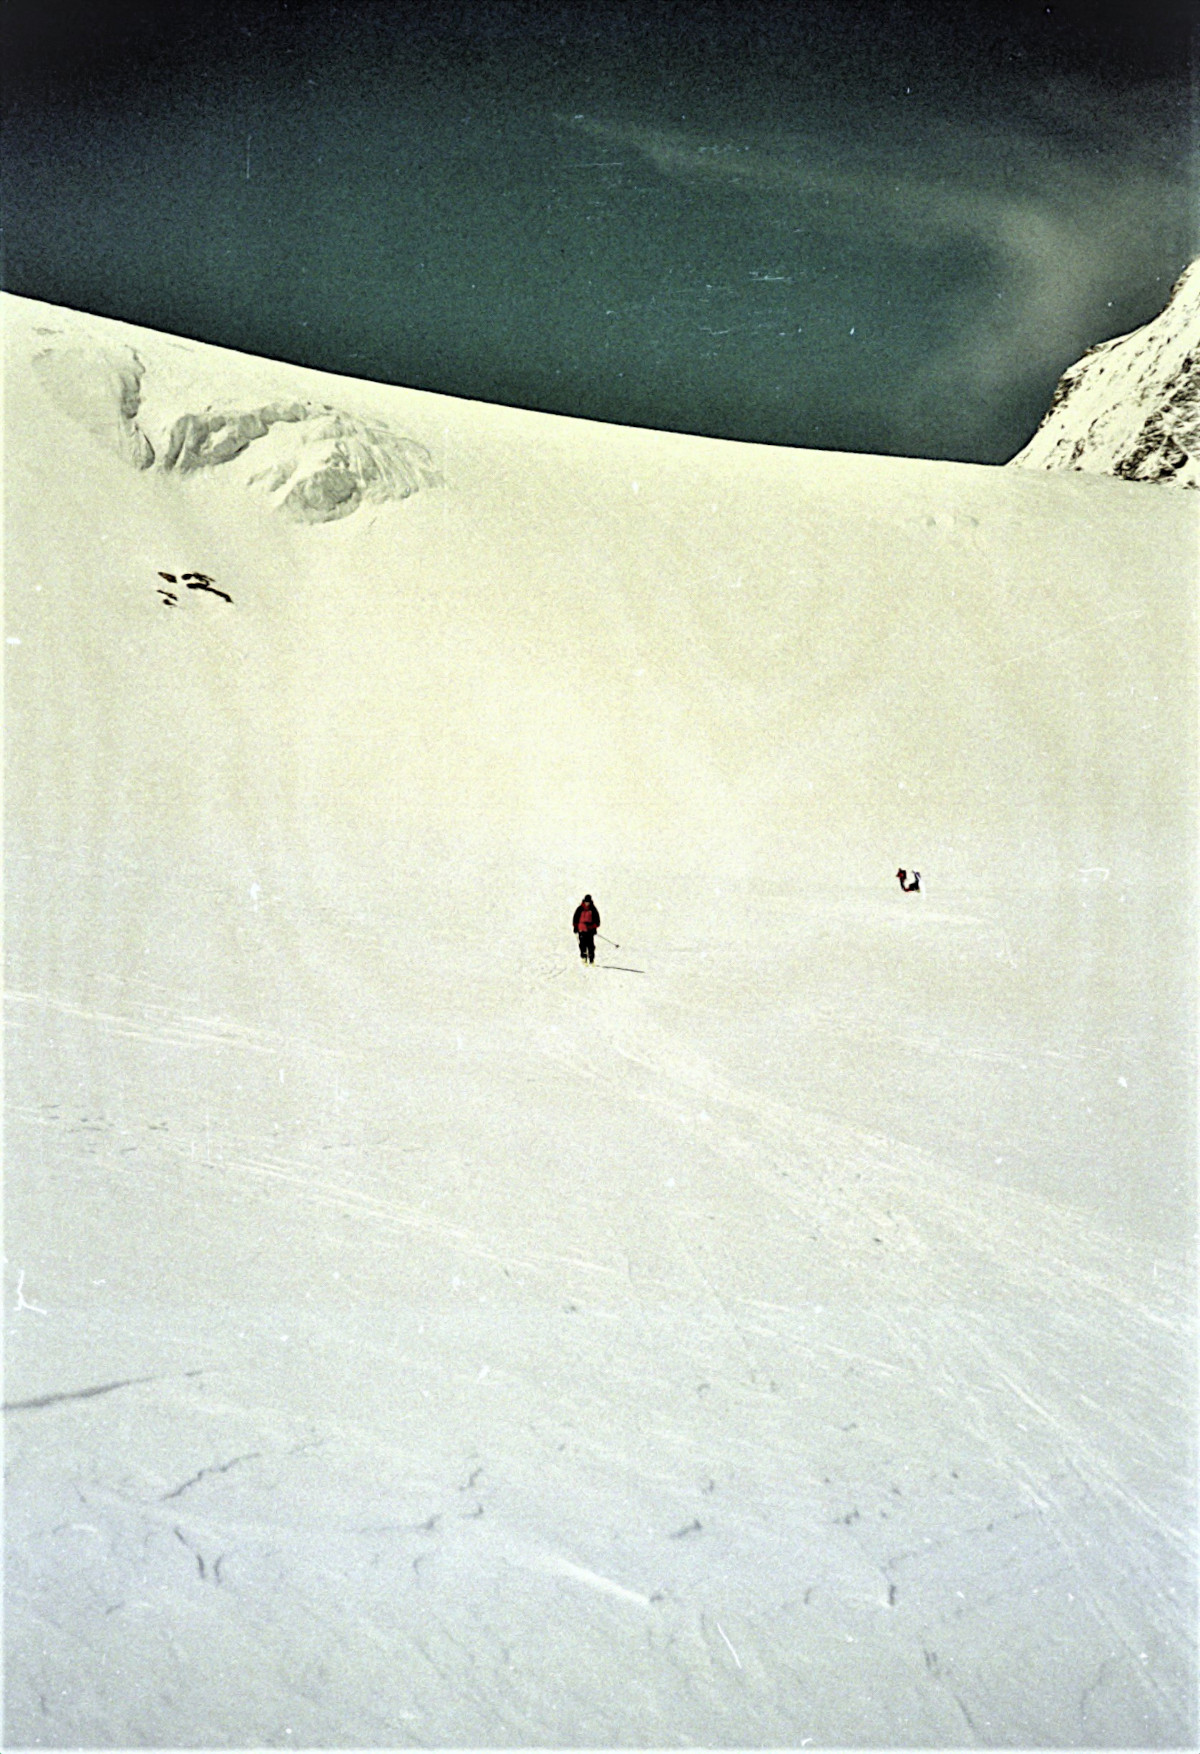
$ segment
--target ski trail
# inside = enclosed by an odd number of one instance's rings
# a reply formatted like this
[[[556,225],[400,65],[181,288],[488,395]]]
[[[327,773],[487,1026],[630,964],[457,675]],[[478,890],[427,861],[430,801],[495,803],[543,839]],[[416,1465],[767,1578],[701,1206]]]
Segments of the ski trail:
[[[545,1275],[567,1268],[619,1279],[624,1277],[622,1268],[578,1256],[536,1252],[519,1254],[498,1252],[483,1236],[466,1227],[438,1219],[400,1200],[375,1198],[354,1187],[319,1180],[295,1166],[230,1154],[219,1167],[226,1171],[261,1180],[286,1184],[307,1204],[352,1211],[369,1219],[377,1229],[417,1232],[439,1243],[497,1265]]]
[[[106,1034],[155,1045],[232,1047],[255,1053],[276,1055],[286,1050],[300,1050],[340,1059],[359,1058],[348,1050],[293,1036],[275,1034],[225,1019],[195,1017],[167,1006],[143,1005],[141,1017],[98,1009],[48,994],[6,988],[4,1002],[49,1011],[101,1027]]]

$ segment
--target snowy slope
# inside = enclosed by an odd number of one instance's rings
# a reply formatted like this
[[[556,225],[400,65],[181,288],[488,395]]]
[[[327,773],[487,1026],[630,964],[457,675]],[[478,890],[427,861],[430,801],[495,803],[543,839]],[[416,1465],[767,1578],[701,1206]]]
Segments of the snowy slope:
[[[1169,481],[1181,486],[1200,487],[1200,263],[1198,259],[1181,275],[1162,314],[1138,330],[1098,345],[1066,371],[1059,383],[1050,408],[1035,436],[1011,462],[1023,467],[1108,474],[1139,481]]]
[[[174,340],[6,298],[8,1140],[6,1158],[6,1743],[29,1746],[1181,1745],[1194,1737],[1192,961],[1195,504],[1123,481],[776,450],[602,427],[331,378],[187,345],[185,385],[168,376]],[[324,522],[281,516],[246,453],[190,471],[160,466],[160,439],[184,414],[296,404],[397,436],[423,469],[417,492],[380,494]],[[44,329],[68,330],[106,377],[47,378]],[[597,967],[581,967],[568,924],[585,888],[605,916]],[[131,349],[162,415],[117,389]],[[923,870],[924,894],[900,895],[897,864]]]

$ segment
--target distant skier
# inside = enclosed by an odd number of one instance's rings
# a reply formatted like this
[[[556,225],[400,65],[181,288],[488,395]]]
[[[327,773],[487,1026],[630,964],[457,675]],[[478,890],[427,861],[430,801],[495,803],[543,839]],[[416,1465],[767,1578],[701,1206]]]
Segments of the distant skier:
[[[915,871],[911,875],[903,868],[899,868],[896,874],[902,890],[907,893],[919,891],[920,887],[920,873]]]
[[[578,936],[580,955],[585,962],[594,963],[594,937],[601,923],[599,912],[590,895],[586,894],[573,915],[573,930]]]

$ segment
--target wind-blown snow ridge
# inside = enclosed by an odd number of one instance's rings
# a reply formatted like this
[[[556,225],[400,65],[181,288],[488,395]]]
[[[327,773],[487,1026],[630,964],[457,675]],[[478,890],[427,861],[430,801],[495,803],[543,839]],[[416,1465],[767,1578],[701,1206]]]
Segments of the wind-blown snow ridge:
[[[265,494],[272,505],[290,519],[312,523],[344,518],[366,503],[400,500],[437,481],[427,449],[383,422],[367,419],[330,405],[278,395],[247,395],[243,385],[232,395],[211,373],[193,369],[201,355],[184,344],[164,342],[160,354],[121,343],[78,317],[66,328],[41,328],[33,366],[43,386],[57,405],[135,468],[184,475],[240,462],[235,478]]]
[[[1096,346],[1063,374],[1047,413],[1035,436],[1010,462],[1023,467],[1108,474],[1140,481],[1169,481],[1185,487],[1200,487],[1200,261],[1197,257],[1178,280],[1162,313],[1142,328]]]

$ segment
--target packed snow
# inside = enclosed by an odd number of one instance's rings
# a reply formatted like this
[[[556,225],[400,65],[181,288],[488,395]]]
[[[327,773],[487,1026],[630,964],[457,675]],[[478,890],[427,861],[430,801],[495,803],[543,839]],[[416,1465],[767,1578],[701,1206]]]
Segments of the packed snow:
[[[1200,488],[1200,257],[1180,277],[1163,312],[1140,329],[1097,345],[1063,374],[1046,417],[1027,446],[1012,461],[1029,468],[1076,470],[1114,475],[1129,479]]]
[[[1109,478],[771,449],[589,424],[321,376],[6,298],[7,605],[6,1746],[1189,1746],[1196,1738],[1193,1039],[1196,498]],[[185,415],[296,405],[403,438],[421,490],[383,492],[329,522],[284,518],[250,477],[287,418],[219,467],[135,466]],[[578,957],[570,917],[586,891],[603,915],[595,967]],[[72,336],[69,370],[38,366],[49,329]]]

